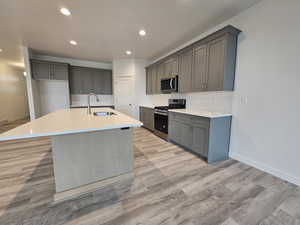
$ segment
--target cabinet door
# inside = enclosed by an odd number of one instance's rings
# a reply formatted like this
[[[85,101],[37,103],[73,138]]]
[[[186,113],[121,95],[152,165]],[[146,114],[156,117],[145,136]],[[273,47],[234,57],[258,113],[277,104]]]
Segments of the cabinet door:
[[[164,71],[165,67],[164,69],[164,64],[162,63],[158,65],[157,68],[157,87],[158,93],[161,93],[161,79],[165,78],[164,77]]]
[[[51,64],[47,62],[37,61],[33,61],[31,62],[32,70],[32,74],[33,78],[38,80],[41,79],[50,79],[51,73]]]
[[[111,95],[113,94],[112,81],[112,71],[110,70],[104,70],[104,94],[107,95]]]
[[[93,79],[93,84],[94,88],[93,86],[94,92],[95,94],[100,95],[104,94],[104,78],[101,70],[97,69],[95,69],[91,71]]]
[[[94,73],[93,69],[87,68],[82,68],[84,67],[80,68],[80,72],[82,83],[82,94],[88,94],[95,91],[94,88],[94,80],[93,73]]]
[[[144,112],[144,108],[142,107],[138,108],[140,109],[140,121],[144,124],[145,117]]]
[[[152,76],[151,72],[151,68],[147,68],[146,75],[146,94],[149,95],[153,92],[151,92],[152,90],[152,83],[151,74]]]
[[[225,36],[221,38],[216,40],[210,43],[209,43],[208,64],[208,77],[207,90],[210,91],[218,91],[223,90],[224,71],[225,55],[226,41]]]
[[[52,70],[51,79],[56,80],[68,80],[69,68],[70,67],[66,64],[53,64],[52,66]]]
[[[180,144],[185,147],[189,149],[192,149],[193,145],[193,126],[191,124],[181,123],[180,126]]]
[[[111,70],[93,69],[91,69],[93,86],[94,93],[100,95],[111,95],[112,93],[112,74]]]
[[[157,71],[155,66],[152,66],[150,72],[151,70],[151,92],[152,94],[156,94],[158,93],[157,82]]]
[[[149,129],[150,123],[149,112],[147,108],[144,108],[143,112],[144,110],[143,114],[144,112],[144,126]]]
[[[193,126],[193,138],[192,145],[191,149],[197,153],[204,157],[207,157],[208,155],[208,146],[209,132],[209,128],[200,126]]]
[[[82,87],[81,78],[80,69],[81,68],[72,66],[70,69],[70,77],[69,81],[70,89],[71,94],[81,94],[82,92]]]
[[[168,137],[173,141],[179,144],[181,144],[181,124],[175,120],[169,120],[168,131]]]
[[[149,115],[148,113],[149,117],[149,128],[150,130],[154,130],[154,110],[153,109],[149,109]]]
[[[193,57],[193,64],[192,83],[192,87],[193,91],[204,91],[206,90],[208,73],[208,50],[207,45],[203,45],[203,46],[196,47],[194,50]]]
[[[164,63],[165,70],[164,73],[163,77],[166,78],[172,77],[178,75],[178,59],[177,57],[169,59],[165,62]]]
[[[193,51],[191,50],[184,52],[179,56],[179,74],[178,72],[179,78],[179,92],[183,93],[192,91],[192,69]]]

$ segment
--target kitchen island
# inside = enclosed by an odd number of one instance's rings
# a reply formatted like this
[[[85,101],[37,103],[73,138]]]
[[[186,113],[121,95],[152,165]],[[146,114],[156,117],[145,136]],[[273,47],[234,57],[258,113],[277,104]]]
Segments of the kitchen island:
[[[56,188],[56,196],[55,200],[59,201],[88,191],[103,186],[103,183],[109,183],[109,180],[116,180],[120,176],[132,173],[133,167],[133,145],[132,128],[142,126],[142,123],[119,112],[108,108],[97,108],[92,110],[92,114],[87,114],[87,109],[67,109],[58,111],[51,113],[4,133],[0,135],[0,141],[14,140],[21,139],[39,137],[51,137],[55,184]]]

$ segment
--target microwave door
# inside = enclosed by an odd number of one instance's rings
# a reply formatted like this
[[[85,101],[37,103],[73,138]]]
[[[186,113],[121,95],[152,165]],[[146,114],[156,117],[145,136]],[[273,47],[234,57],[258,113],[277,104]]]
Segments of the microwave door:
[[[169,91],[170,89],[170,80],[168,79],[162,79],[161,82],[161,90],[164,91]]]

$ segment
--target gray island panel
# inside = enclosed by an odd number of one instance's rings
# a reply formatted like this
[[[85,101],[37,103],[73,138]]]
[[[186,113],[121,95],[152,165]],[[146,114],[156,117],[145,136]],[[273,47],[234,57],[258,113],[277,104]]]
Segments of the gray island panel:
[[[83,133],[61,135],[52,137],[52,147],[54,163],[54,168],[56,192],[61,192],[109,178],[131,172],[133,169],[133,151],[132,128],[126,129],[115,129]]]

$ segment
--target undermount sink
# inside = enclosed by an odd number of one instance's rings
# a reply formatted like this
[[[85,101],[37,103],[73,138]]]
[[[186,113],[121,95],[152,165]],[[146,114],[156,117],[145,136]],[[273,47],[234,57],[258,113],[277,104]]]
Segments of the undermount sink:
[[[104,111],[100,112],[94,112],[93,115],[96,116],[108,116],[117,115],[113,112],[107,112]]]

